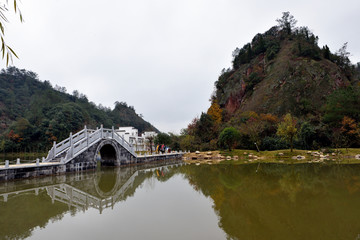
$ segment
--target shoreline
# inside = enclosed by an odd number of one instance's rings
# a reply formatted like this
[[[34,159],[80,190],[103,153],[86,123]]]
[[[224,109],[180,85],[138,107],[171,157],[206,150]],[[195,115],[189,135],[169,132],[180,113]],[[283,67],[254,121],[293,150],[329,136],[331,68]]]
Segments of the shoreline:
[[[336,150],[326,149],[326,151],[302,150],[295,150],[291,153],[290,149],[258,152],[254,150],[249,150],[235,149],[231,151],[220,151],[222,150],[202,152],[197,151],[192,153],[185,154],[183,158],[184,162],[192,164],[193,163],[197,165],[202,164],[224,164],[228,163],[237,164],[266,163],[289,164],[314,163],[333,164],[360,164],[360,149],[356,148],[357,149],[338,149]]]

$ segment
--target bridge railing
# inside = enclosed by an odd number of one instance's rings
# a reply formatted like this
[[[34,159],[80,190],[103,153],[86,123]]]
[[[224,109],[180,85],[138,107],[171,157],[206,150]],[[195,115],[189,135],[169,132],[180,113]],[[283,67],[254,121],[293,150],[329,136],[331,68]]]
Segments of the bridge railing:
[[[54,201],[58,201],[63,203],[70,204],[75,207],[81,208],[85,210],[89,207],[99,208],[101,204],[101,199],[95,197],[71,186],[66,184],[61,184],[57,186],[54,186],[46,187],[47,193],[52,199]]]
[[[123,136],[119,135],[114,129],[115,128],[110,129],[104,128],[103,131],[103,137],[106,138],[110,138],[115,140],[128,151],[134,155],[135,157],[135,152],[133,148],[133,145],[126,141]]]
[[[73,141],[73,144],[71,144],[65,157],[65,162],[67,162],[81,153],[101,139],[101,129],[98,129],[94,131],[92,130],[87,130],[85,126],[84,136],[83,138],[79,137],[77,142]],[[82,133],[78,135],[80,137]]]
[[[55,152],[55,156],[66,150],[70,147],[71,141],[74,143],[75,143],[85,138],[86,132],[87,129],[85,128],[79,132],[75,134],[74,135],[70,134],[70,137],[57,144],[56,145]]]
[[[113,138],[121,145],[130,152],[134,152],[131,150],[133,150],[132,145],[125,140],[124,137],[123,137],[117,133],[115,131]]]
[[[101,139],[101,129],[99,129],[95,131],[88,135],[89,146],[93,144],[99,139]]]
[[[65,139],[62,141],[56,144],[56,142],[55,141],[51,150],[50,150],[46,159],[48,160],[52,159],[68,150],[71,146],[73,144],[85,139],[88,131],[85,125],[85,128],[77,133],[73,135],[71,132],[69,138]]]
[[[126,141],[123,136],[119,135],[116,131],[114,131],[113,138],[115,140],[122,146],[131,153],[135,156],[136,155],[134,150],[133,145]]]
[[[103,128],[103,138],[112,138],[113,137],[113,133],[112,129]]]

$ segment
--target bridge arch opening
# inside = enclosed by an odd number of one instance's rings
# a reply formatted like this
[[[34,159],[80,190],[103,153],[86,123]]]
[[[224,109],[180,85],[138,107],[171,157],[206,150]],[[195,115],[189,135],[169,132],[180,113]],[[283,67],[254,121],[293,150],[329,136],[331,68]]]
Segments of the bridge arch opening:
[[[107,145],[102,146],[100,150],[101,160],[101,165],[108,166],[113,166],[117,165],[115,163],[117,159],[116,152],[115,148],[111,145],[109,144],[105,144]]]
[[[115,169],[108,169],[105,171],[99,172],[98,180],[97,184],[102,193],[107,194],[107,193],[111,193],[114,188],[116,184],[117,178],[117,174],[115,171]]]

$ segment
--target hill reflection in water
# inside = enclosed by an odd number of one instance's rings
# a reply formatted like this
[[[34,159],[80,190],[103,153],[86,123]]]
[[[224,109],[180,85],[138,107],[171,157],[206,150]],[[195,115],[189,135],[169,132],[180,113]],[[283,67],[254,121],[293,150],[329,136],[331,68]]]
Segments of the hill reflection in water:
[[[21,239],[25,238],[44,239],[51,236],[54,240],[62,238],[66,231],[66,236],[88,239],[96,239],[100,237],[111,238],[118,235],[126,239],[170,239],[181,239],[186,238],[195,239],[356,239],[360,233],[359,210],[360,198],[360,165],[332,165],[310,164],[291,165],[263,164],[256,173],[256,164],[242,165],[159,165],[121,168],[108,168],[100,171],[57,176],[5,183],[0,184],[0,239]]]

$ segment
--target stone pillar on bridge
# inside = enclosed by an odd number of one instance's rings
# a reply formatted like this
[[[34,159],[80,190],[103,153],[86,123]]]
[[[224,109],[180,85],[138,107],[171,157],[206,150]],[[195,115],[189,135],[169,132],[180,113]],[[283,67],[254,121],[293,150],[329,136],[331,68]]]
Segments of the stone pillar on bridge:
[[[72,132],[70,132],[69,141],[70,144],[69,149],[69,155],[68,153],[69,158],[72,158],[73,156],[73,141]]]
[[[55,158],[56,152],[56,141],[54,141],[53,144],[53,150],[52,148],[53,152],[52,154],[53,154],[52,158]]]
[[[87,146],[88,147],[89,147],[89,143],[88,134],[87,127],[85,124],[84,129],[84,136],[86,140]]]

